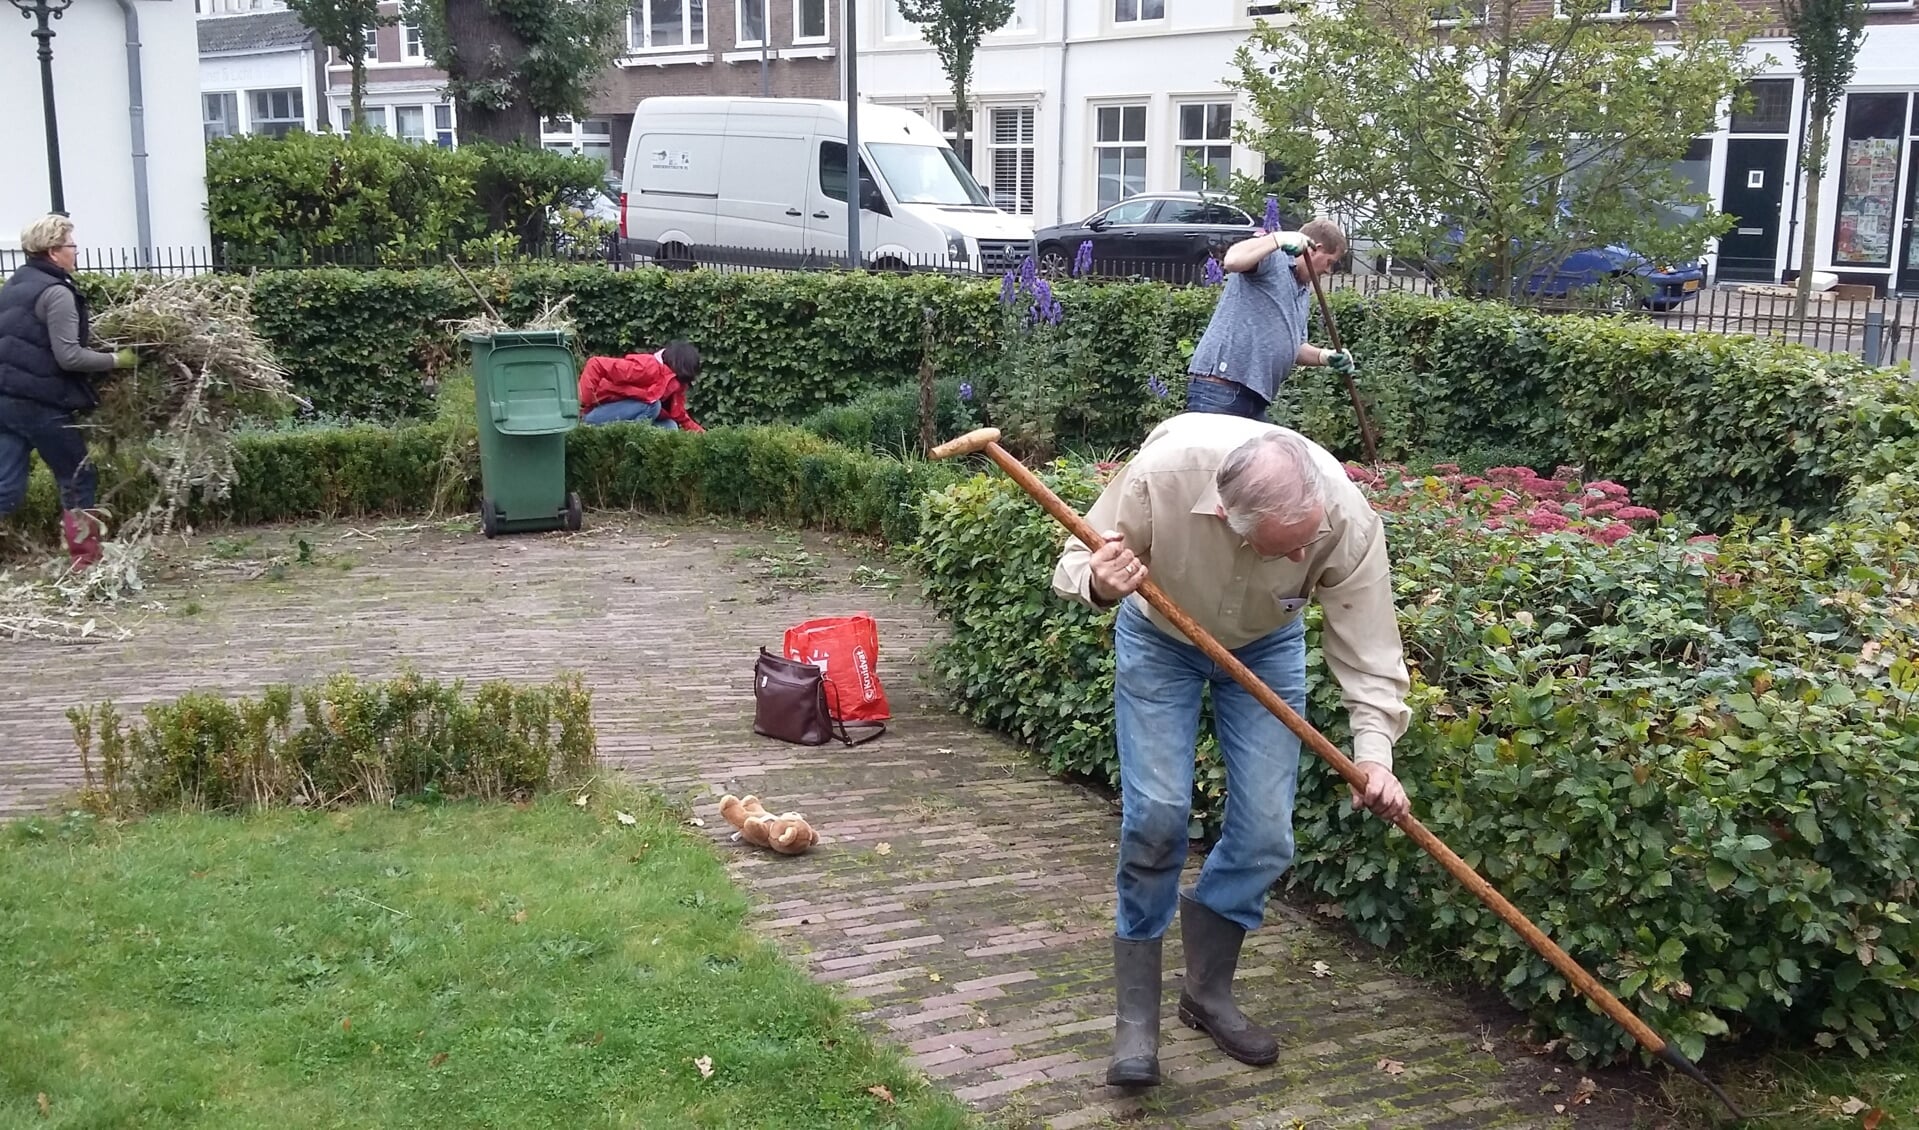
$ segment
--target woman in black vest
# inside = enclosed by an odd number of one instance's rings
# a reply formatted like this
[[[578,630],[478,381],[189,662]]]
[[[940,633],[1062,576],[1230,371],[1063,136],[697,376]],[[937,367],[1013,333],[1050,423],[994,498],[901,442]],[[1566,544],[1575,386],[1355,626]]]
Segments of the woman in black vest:
[[[71,279],[77,256],[73,222],[63,215],[48,215],[25,228],[21,244],[29,257],[0,288],[0,518],[20,508],[28,485],[29,452],[37,452],[55,477],[61,497],[63,537],[74,568],[83,569],[100,560],[104,517],[95,507],[97,479],[78,418],[99,404],[93,375],[134,366],[137,358],[130,348],[111,353],[86,348],[90,333],[88,305]]]

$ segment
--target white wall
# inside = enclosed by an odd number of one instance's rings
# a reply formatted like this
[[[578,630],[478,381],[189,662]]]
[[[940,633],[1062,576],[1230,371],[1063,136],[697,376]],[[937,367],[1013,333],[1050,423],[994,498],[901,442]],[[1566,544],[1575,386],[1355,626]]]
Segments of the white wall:
[[[137,243],[131,150],[125,25],[118,5],[104,0],[75,4],[54,24],[53,69],[67,212],[76,220],[78,243],[87,248],[133,249]],[[205,215],[204,150],[199,104],[198,49],[193,0],[134,0],[141,38],[149,201],[154,244],[203,246],[209,241]],[[0,126],[8,142],[8,168],[0,180],[0,247],[17,249],[20,228],[50,208],[36,40],[29,33],[33,25],[8,7],[0,24]]]

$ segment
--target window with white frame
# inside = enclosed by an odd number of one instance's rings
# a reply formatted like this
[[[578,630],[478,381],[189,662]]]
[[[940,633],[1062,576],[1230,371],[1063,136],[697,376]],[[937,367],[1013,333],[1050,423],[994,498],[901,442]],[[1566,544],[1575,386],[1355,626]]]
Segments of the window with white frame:
[[[738,0],[736,7],[736,47],[757,47],[763,45],[770,0]]]
[[[965,138],[961,140],[958,127],[959,123],[957,115],[951,106],[937,107],[936,115],[938,128],[963,165],[970,170],[976,169],[973,159],[974,139],[977,133],[977,112],[969,116]]]
[[[423,29],[418,26],[404,22],[399,25],[402,45],[402,59],[409,61],[423,60],[425,56]]]
[[[1228,102],[1182,103],[1178,108],[1178,135],[1177,148],[1180,164],[1179,184],[1182,191],[1221,189],[1229,182],[1232,169],[1232,104]]]
[[[610,118],[590,118],[579,120],[563,117],[541,119],[541,141],[543,148],[551,151],[592,157],[610,167],[612,160],[612,124]]]
[[[433,107],[434,117],[434,145],[443,148],[453,148],[456,144],[456,138],[453,114],[453,106],[447,102],[443,102]]]
[[[1676,14],[1677,0],[1607,0],[1596,7],[1595,14],[1601,18],[1668,17]],[[1556,5],[1558,15],[1565,15],[1562,5]]]
[[[814,43],[826,41],[829,37],[828,10],[828,0],[794,0],[794,27],[793,42],[798,43]]]
[[[399,140],[413,144],[423,145],[427,142],[426,117],[426,107],[423,105],[393,106],[394,124],[394,134]]]
[[[992,198],[995,205],[1003,211],[1018,215],[1034,215],[1036,160],[1035,110],[1031,107],[997,107],[988,111],[988,131],[986,142]]]
[[[304,125],[303,92],[297,88],[275,90],[250,91],[251,132],[280,138]]]
[[[702,47],[706,44],[706,13],[705,0],[634,0],[629,11],[628,30],[628,43],[631,50],[669,50]]]
[[[1451,26],[1483,22],[1486,18],[1487,0],[1432,0],[1428,6],[1432,22],[1435,26]]]
[[[1123,24],[1162,20],[1165,16],[1165,0],[1112,0],[1114,7],[1114,22]]]
[[[377,26],[369,26],[362,29],[363,53],[363,62],[379,62],[378,31]]]
[[[366,132],[384,135],[390,133],[389,124],[389,112],[387,106],[363,106],[363,128]],[[349,102],[342,102],[339,108],[339,120],[349,122],[351,118],[351,106]]]
[[[999,35],[1027,35],[1037,31],[1037,0],[1015,0],[1012,11],[1006,22],[992,34]]]
[[[880,0],[884,13],[883,37],[887,39],[915,39],[923,37],[920,25],[908,20],[901,11],[896,0]]]
[[[235,136],[240,132],[238,112],[238,98],[236,92],[217,92],[202,94],[204,134],[206,139]]]
[[[1102,208],[1145,191],[1147,156],[1147,106],[1141,105],[1100,106],[1096,109],[1095,162],[1097,181],[1097,206]]]

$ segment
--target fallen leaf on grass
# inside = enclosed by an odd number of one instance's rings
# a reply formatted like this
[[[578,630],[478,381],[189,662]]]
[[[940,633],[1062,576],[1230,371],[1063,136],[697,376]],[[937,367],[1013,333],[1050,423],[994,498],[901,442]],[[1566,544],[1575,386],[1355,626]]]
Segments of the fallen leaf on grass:
[[[430,1058],[429,1063],[429,1068],[437,1068],[444,1064],[450,1056],[445,1052],[439,1052]]]
[[[50,1117],[50,1102],[49,1097],[45,1092],[41,1092],[36,1095],[36,1101],[40,1114],[43,1118]]]
[[[350,1031],[351,1027],[351,1017],[344,1017],[341,1022],[341,1027],[343,1031]]]
[[[637,824],[636,818],[630,814],[622,811],[616,813],[616,818],[621,825],[630,826]]]
[[[890,842],[883,841],[875,845],[874,851],[876,855],[885,856],[890,855],[892,848]]]
[[[1877,1130],[1884,1117],[1884,1110],[1875,1107],[1866,1113],[1862,1120],[1862,1127],[1866,1130]]]
[[[1572,1093],[1571,1100],[1574,1105],[1589,1104],[1599,1088],[1597,1084],[1589,1077],[1582,1077]]]
[[[1377,1069],[1391,1076],[1396,1076],[1404,1073],[1405,1067],[1402,1062],[1383,1057],[1375,1065]]]
[[[1331,976],[1333,971],[1329,965],[1323,961],[1315,961],[1311,967],[1312,974],[1316,977],[1323,978]]]
[[[589,794],[580,794],[573,802],[575,806],[582,807],[586,807],[589,802]]]
[[[528,918],[528,913],[524,910],[520,910],[510,916],[512,921],[517,924],[524,924]]]
[[[687,819],[686,825],[697,828],[702,828],[705,826],[703,818],[694,817]],[[632,822],[629,818],[626,822],[630,823]]]
[[[711,1078],[714,1072],[711,1058],[707,1056],[701,1056],[693,1061],[702,1079]]]
[[[1841,1113],[1850,1116],[1860,1114],[1868,1109],[1869,1104],[1855,1096],[1848,1096],[1839,1106]]]
[[[891,1104],[895,1103],[894,1095],[885,1085],[875,1085],[867,1088],[868,1093],[877,1097],[887,1104]]]
[[[1557,1114],[1564,1114],[1567,1108],[1565,1104],[1561,1103],[1562,1104],[1554,1104],[1553,1110]]]

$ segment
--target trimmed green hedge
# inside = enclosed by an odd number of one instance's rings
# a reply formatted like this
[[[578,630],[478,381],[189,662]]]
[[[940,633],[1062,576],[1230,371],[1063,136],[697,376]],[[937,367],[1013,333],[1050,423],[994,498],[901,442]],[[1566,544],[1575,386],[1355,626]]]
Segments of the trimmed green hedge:
[[[590,506],[682,514],[717,514],[879,535],[896,542],[910,541],[917,531],[917,500],[925,491],[948,485],[965,472],[954,465],[909,461],[851,450],[794,427],[740,428],[694,433],[625,424],[575,429],[568,437],[568,484]],[[185,516],[194,523],[255,524],[307,519],[415,514],[443,507],[465,512],[477,504],[481,476],[472,425],[439,422],[385,429],[369,425],[240,435],[236,442],[237,481],[228,500],[196,507]],[[36,466],[25,507],[7,523],[29,539],[45,541],[57,530],[58,498],[45,468]],[[150,485],[121,467],[103,470],[103,489],[113,493],[108,506],[115,514],[129,514],[145,503]]]
[[[1699,546],[1671,524],[1606,545],[1572,534],[1529,536],[1484,526],[1455,498],[1420,481],[1375,493],[1389,526],[1401,627],[1413,669],[1413,724],[1396,749],[1396,767],[1423,821],[1659,1030],[1697,1059],[1709,1039],[1757,1031],[1845,1044],[1863,1053],[1919,1023],[1919,659],[1911,578],[1919,574],[1919,490],[1897,478],[1871,488],[1844,520],[1810,536],[1768,526]],[[954,626],[934,668],[971,718],[1027,742],[1053,769],[1117,785],[1110,614],[1053,597],[1048,584],[1061,541],[1056,525],[1003,476],[980,476],[928,497],[913,555],[931,600]],[[1362,937],[1459,967],[1564,1035],[1578,1059],[1603,1062],[1627,1053],[1631,1040],[1569,991],[1562,978],[1405,837],[1349,805],[1343,784],[1317,758],[1305,758],[1296,819],[1298,858],[1287,882],[1336,904]],[[1317,606],[1308,616],[1309,718],[1339,746],[1351,740],[1338,687],[1320,660]],[[1223,805],[1223,773],[1210,740],[1197,751],[1196,824],[1215,827]],[[1099,492],[1086,470],[1061,463],[1045,476],[1065,500],[1083,511]]]
[[[1340,324],[1364,367],[1360,380],[1378,418],[1383,457],[1417,463],[1572,465],[1627,483],[1644,502],[1722,529],[1739,513],[1817,521],[1832,513],[1854,474],[1911,465],[1919,451],[1919,390],[1897,373],[1789,343],[1669,331],[1640,322],[1535,314],[1490,304],[1396,295],[1333,297]],[[699,343],[708,363],[691,401],[695,417],[708,426],[793,422],[917,380],[923,313],[936,314],[936,365],[942,381],[968,381],[989,404],[1002,373],[1004,323],[996,284],[925,275],[737,274],[551,266],[476,273],[476,280],[510,321],[529,319],[547,300],[565,297],[587,353],[616,353],[683,337]],[[471,291],[448,271],[261,271],[255,303],[264,331],[322,414],[389,419],[427,412],[434,378],[461,351],[444,324],[479,310]],[[1066,283],[1059,287],[1068,335],[1083,345],[1086,365],[1056,423],[1059,442],[1089,450],[1130,450],[1160,412],[1143,391],[1153,376],[1179,389],[1185,349],[1202,333],[1217,294],[1209,288]],[[1273,414],[1349,457],[1358,456],[1351,412],[1339,381],[1324,370],[1304,369],[1284,392]]]

